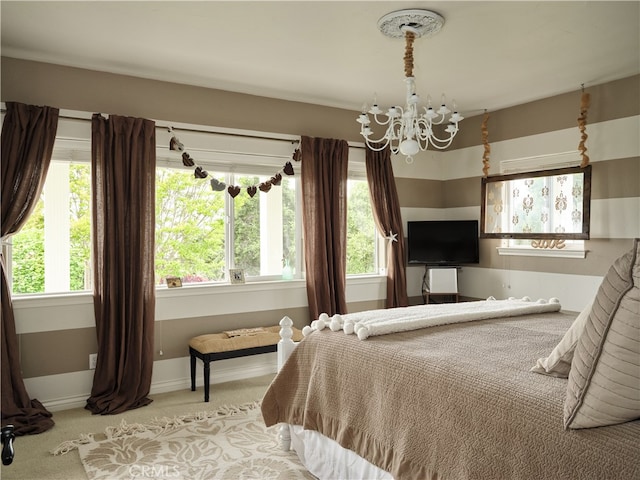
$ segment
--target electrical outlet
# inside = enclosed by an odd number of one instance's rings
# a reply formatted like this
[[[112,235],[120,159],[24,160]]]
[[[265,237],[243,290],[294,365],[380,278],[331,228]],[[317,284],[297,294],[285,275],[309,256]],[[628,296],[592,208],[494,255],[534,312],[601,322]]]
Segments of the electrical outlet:
[[[89,369],[95,369],[97,364],[97,358],[98,354],[96,353],[94,354],[90,354],[89,357]]]

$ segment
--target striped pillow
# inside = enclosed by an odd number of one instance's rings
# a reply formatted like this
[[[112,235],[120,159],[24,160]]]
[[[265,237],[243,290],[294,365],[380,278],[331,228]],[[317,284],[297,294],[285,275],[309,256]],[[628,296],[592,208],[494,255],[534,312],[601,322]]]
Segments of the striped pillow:
[[[578,341],[570,370],[564,410],[564,425],[566,429],[589,428],[617,424],[640,418],[640,239],[635,239],[633,249],[615,261],[604,278],[595,298],[585,329]]]

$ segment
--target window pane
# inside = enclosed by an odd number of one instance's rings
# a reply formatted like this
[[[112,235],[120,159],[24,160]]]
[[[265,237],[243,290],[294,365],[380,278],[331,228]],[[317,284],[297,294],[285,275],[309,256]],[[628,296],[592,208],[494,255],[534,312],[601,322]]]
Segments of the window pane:
[[[234,268],[243,268],[246,277],[273,276],[285,276],[289,278],[294,274],[295,258],[295,180],[283,177],[280,185],[272,185],[268,192],[259,191],[251,198],[246,192],[246,187],[258,185],[268,181],[271,177],[253,176],[236,176],[234,183],[242,188],[242,193],[233,199],[233,250]]]
[[[258,191],[252,198],[247,194],[245,188],[254,185],[259,184],[261,180],[256,176],[237,176],[234,183],[242,188],[242,193],[233,198],[233,224],[234,268],[244,269],[245,276],[260,276],[260,195]]]
[[[71,164],[69,173],[70,183],[70,202],[69,206],[70,214],[70,291],[92,290],[91,235],[91,167],[87,164]]]
[[[91,289],[91,211],[90,164],[52,160],[42,195],[33,212],[19,233],[12,237],[11,260],[12,292],[16,294],[82,291]]]
[[[377,273],[376,264],[376,230],[373,217],[367,181],[355,180],[348,180],[347,239],[347,274],[368,274]]]
[[[591,169],[589,165],[585,168],[578,167],[512,174],[486,178],[482,179],[482,224],[481,236],[487,238],[586,239],[589,235],[590,186]]]
[[[225,273],[225,199],[226,191],[213,191],[209,179],[195,179],[192,172],[167,168],[156,168],[156,253],[155,258],[156,280],[157,284],[164,284],[167,276],[181,277],[183,284],[223,280]],[[222,182],[225,180],[223,175],[209,172],[213,177]]]

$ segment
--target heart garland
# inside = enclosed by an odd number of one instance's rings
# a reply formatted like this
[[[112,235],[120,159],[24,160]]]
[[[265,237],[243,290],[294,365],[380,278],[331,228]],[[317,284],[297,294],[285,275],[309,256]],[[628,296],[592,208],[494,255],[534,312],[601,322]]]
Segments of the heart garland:
[[[206,179],[210,174],[200,166],[197,165],[195,161],[186,150],[184,146],[175,135],[172,127],[168,127],[168,132],[172,135],[169,145],[169,150],[182,152],[182,162],[185,167],[195,167],[194,173],[194,177],[200,179]],[[252,185],[245,188],[248,195],[253,198],[259,190],[264,193],[269,192],[273,186],[280,186],[283,173],[290,176],[294,175],[294,169],[291,162],[287,161],[281,170],[269,179],[257,185]],[[212,177],[210,181],[211,187],[213,191],[222,191],[226,189],[229,195],[234,198],[241,192],[242,188],[236,185],[228,185]],[[292,159],[298,163],[301,159],[301,152],[297,147],[292,154]]]

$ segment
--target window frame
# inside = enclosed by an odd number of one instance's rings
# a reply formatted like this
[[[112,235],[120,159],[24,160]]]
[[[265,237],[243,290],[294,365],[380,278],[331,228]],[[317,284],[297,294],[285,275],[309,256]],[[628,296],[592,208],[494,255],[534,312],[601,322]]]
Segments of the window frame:
[[[186,124],[172,123],[185,147],[203,168],[219,172],[226,170],[235,174],[262,175],[271,176],[290,160],[298,138],[287,135],[253,132],[240,132],[235,130]],[[52,160],[59,161],[91,162],[90,123],[91,114],[86,112],[61,110]],[[287,281],[300,281],[305,279],[301,208],[296,208],[295,218],[296,230],[296,246],[295,275],[293,280],[283,280],[281,275],[247,276],[246,283],[253,283]],[[188,170],[193,167],[183,167],[179,153],[168,150],[172,134],[160,125],[156,125],[156,136],[157,166]],[[364,149],[350,146],[349,179],[366,181]],[[378,272],[346,275],[349,278],[368,277],[385,275],[386,244],[377,231],[374,256]],[[230,286],[228,279],[228,269],[235,267],[230,256],[229,249],[225,248],[225,259],[227,267],[224,280],[184,284],[186,288]],[[89,295],[91,289],[77,291],[28,293],[14,294],[15,298],[51,297]],[[11,240],[2,244],[2,250],[7,262],[7,273],[12,283],[11,263],[12,259]],[[301,165],[292,161],[297,173],[292,178],[296,183],[296,205],[301,205],[302,197],[298,170]],[[156,285],[156,292],[169,290],[173,296],[181,289],[169,289],[164,285]],[[205,143],[215,144],[222,139],[224,147],[216,149],[206,147]],[[228,240],[232,223],[227,221],[225,225],[225,236]]]
[[[586,259],[586,252],[584,239],[554,238],[550,235],[544,234],[537,239],[528,234],[521,236],[510,235],[490,237],[481,234],[479,238],[501,238],[501,245],[497,247],[498,254],[502,256],[521,256]],[[580,165],[581,157],[577,150],[536,156],[503,160],[500,163],[500,174],[493,178],[506,177],[520,175],[524,178],[530,177],[538,173],[555,172],[565,169],[580,169],[575,165]],[[588,197],[588,203],[584,210],[583,221],[588,222],[586,227],[583,226],[583,232],[586,228],[587,240],[590,234],[591,166],[587,164],[586,171],[589,180],[585,182],[585,190],[584,195]],[[485,178],[482,178],[482,184],[480,224],[483,230],[485,223],[485,210],[486,203]],[[537,246],[515,244],[523,240],[533,241],[537,240],[541,242],[557,240],[565,241],[559,249],[552,243],[544,244]]]
[[[574,167],[536,171],[486,177],[482,177],[481,194],[481,223],[480,238],[520,239],[533,240],[582,240],[589,239],[590,225],[591,174],[591,164],[584,167]],[[581,231],[576,233],[538,232],[521,233],[509,231],[505,232],[486,232],[487,218],[487,206],[488,202],[487,195],[488,185],[492,183],[507,183],[516,180],[550,178],[562,175],[582,174],[583,184]],[[511,211],[512,202],[508,202],[508,208],[505,204],[505,210]]]

